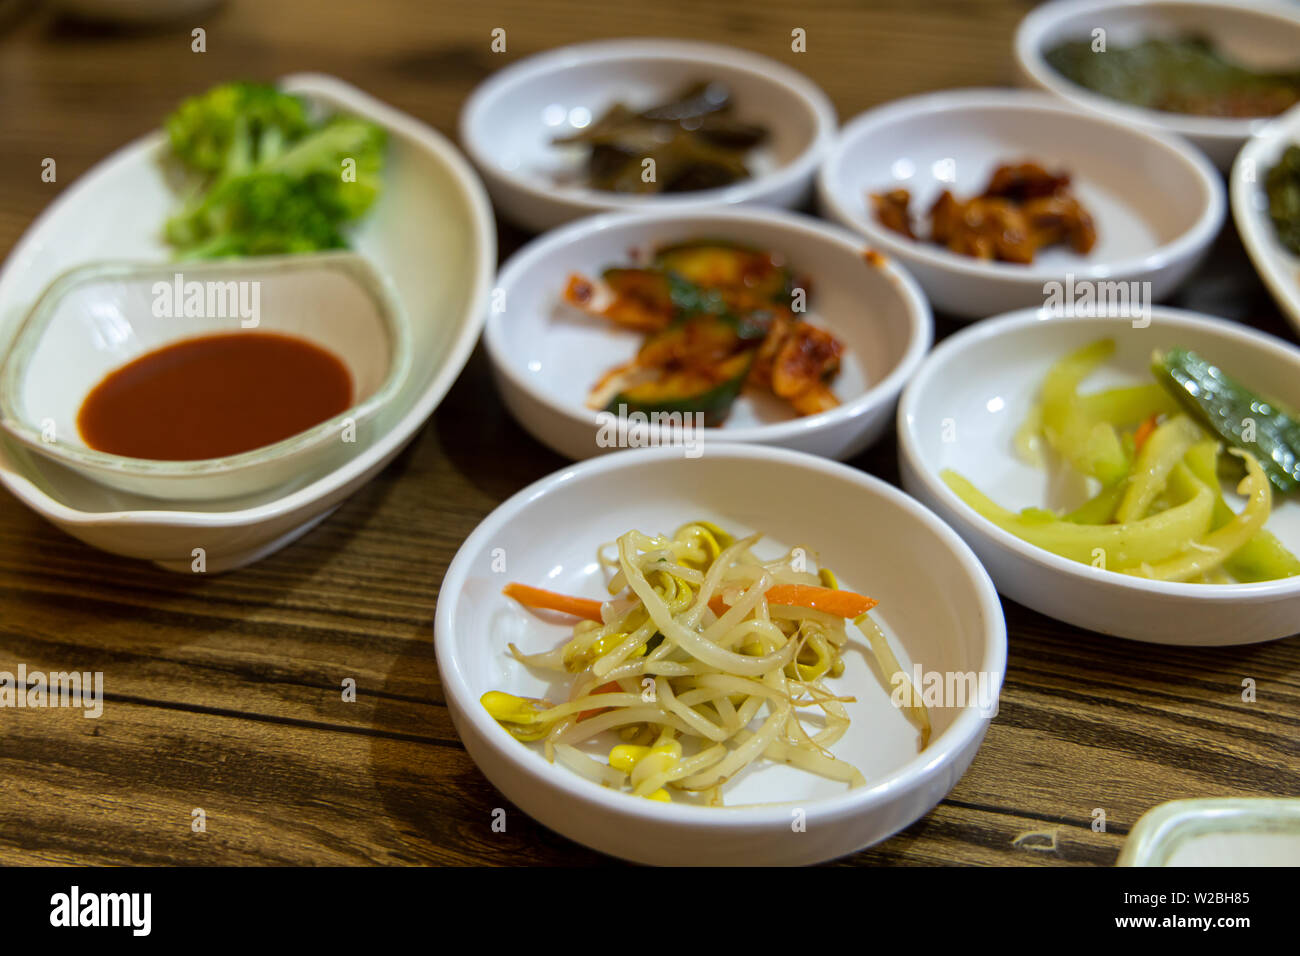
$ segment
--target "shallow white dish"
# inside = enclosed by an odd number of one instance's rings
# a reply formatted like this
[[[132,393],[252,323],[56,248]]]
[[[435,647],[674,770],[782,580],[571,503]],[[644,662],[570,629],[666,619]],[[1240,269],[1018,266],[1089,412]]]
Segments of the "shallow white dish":
[[[1239,235],[1261,278],[1296,331],[1300,336],[1300,257],[1286,248],[1279,242],[1269,214],[1265,183],[1266,177],[1288,146],[1300,143],[1300,107],[1296,107],[1263,128],[1247,142],[1240,152],[1230,174],[1229,187],[1233,216]]]
[[[798,274],[810,277],[807,318],[846,341],[842,368],[830,387],[843,404],[826,413],[799,418],[780,400],[745,390],[724,425],[683,436],[681,429],[645,428],[655,444],[691,439],[779,445],[835,458],[849,458],[873,442],[887,426],[896,397],[932,342],[932,318],[922,293],[903,269],[881,257],[867,262],[865,244],[849,233],[806,216],[777,210],[716,207],[708,210],[662,210],[594,216],[548,234],[523,247],[502,269],[497,282],[504,306],[489,317],[484,340],[504,402],[521,424],[540,441],[574,460],[635,443],[637,427],[619,418],[617,437],[602,433],[602,415],[584,405],[590,390],[604,372],[633,357],[645,336],[583,314],[561,299],[570,272],[596,277],[604,267],[626,263],[631,250],[647,253],[660,245],[692,239],[724,239],[783,254]]]
[[[936,309],[971,319],[1044,302],[1047,283],[1074,280],[1150,283],[1141,294],[1157,301],[1172,293],[1199,263],[1222,224],[1226,206],[1221,178],[1203,157],[1178,139],[1139,130],[1116,120],[1083,113],[1047,95],[1026,91],[967,89],[920,95],[896,101],[862,114],[847,124],[818,175],[818,198],[823,214],[856,230],[886,253],[896,257],[915,275]],[[1099,238],[1088,255],[1076,254],[1063,245],[1044,249],[1030,265],[976,260],[927,241],[910,239],[879,224],[871,208],[869,194],[902,187],[911,191],[913,216],[924,214],[945,187],[961,199],[981,192],[998,164],[1027,160],[1071,173],[1073,190],[1095,221]],[[927,235],[929,222],[917,225],[919,235]]]
[[[583,215],[601,211],[749,203],[794,208],[810,195],[812,177],[834,138],[837,114],[826,95],[802,74],[771,59],[729,46],[668,39],[622,39],[573,45],[528,57],[493,74],[465,101],[460,118],[460,141],[484,178],[500,214],[538,233]],[[768,125],[770,137],[746,159],[753,176],[724,188],[643,198],[588,188],[571,182],[586,157],[580,148],[555,146],[552,140],[586,126],[618,100],[642,109],[673,94],[697,78],[724,82],[732,90],[739,119]]]
[[[1122,103],[1072,83],[1047,63],[1044,53],[1064,41],[1092,38],[1094,30],[1104,30],[1107,47],[1125,46],[1152,37],[1173,37],[1190,32],[1208,35],[1220,51],[1251,69],[1295,69],[1300,61],[1300,16],[1294,4],[1241,0],[1061,0],[1038,6],[1022,20],[1015,35],[1014,50],[1021,78],[1029,85],[1043,89],[1081,108],[1122,121],[1186,137],[1224,171],[1228,169],[1242,143],[1268,119],[1207,117],[1159,111]]]
[[[1169,801],[1143,814],[1128,836],[1117,866],[1216,866],[1300,866],[1300,800],[1259,798],[1205,798]]]
[[[1025,310],[980,323],[945,340],[929,356],[902,396],[898,413],[899,457],[903,486],[942,517],[972,546],[1005,596],[1057,619],[1102,633],[1156,643],[1215,646],[1251,643],[1288,636],[1300,630],[1300,577],[1268,582],[1219,585],[1154,581],[1081,564],[1032,546],[976,514],[941,480],[940,471],[951,467],[1004,507],[1071,507],[1079,501],[1055,500],[1048,472],[1020,461],[1012,446],[1014,433],[1035,400],[1046,369],[1070,350],[1106,336],[1115,339],[1116,355],[1082,387],[1087,390],[1152,381],[1148,368],[1153,350],[1182,344],[1243,377],[1255,390],[1290,404],[1300,403],[1300,348],[1225,320],[1157,306],[1147,328],[1137,328],[1126,318],[1042,316],[1039,310]],[[1300,552],[1300,500],[1275,493],[1267,526],[1293,553]]]
[[[318,476],[346,459],[361,439],[368,437],[373,418],[398,390],[410,366],[409,329],[393,295],[366,260],[350,252],[151,265],[100,263],[77,268],[55,280],[19,331],[0,371],[0,426],[31,449],[111,487],[176,503],[197,500],[215,500],[268,491],[302,476]],[[196,337],[247,330],[289,335],[323,348],[343,363],[352,379],[352,403],[347,409],[306,431],[243,453],[198,461],[153,461],[102,452],[88,446],[78,428],[78,415],[88,393],[111,372],[159,348]],[[196,282],[221,293],[210,314],[184,316],[184,294],[174,291]]]
[[[629,451],[573,465],[523,490],[494,510],[464,542],[441,584],[435,622],[435,649],[447,703],[461,739],[484,773],[515,805],[552,829],[603,852],[645,863],[731,865],[806,864],[837,857],[883,839],[927,813],[956,784],[976,752],[992,714],[977,703],[934,709],[935,734],[925,752],[917,753],[917,735],[859,652],[846,655],[846,673],[832,683],[859,698],[849,709],[853,724],[833,752],[859,766],[868,783],[857,790],[779,765],[755,766],[727,786],[726,798],[731,804],[783,801],[776,806],[719,808],[644,800],[601,787],[510,737],[478,702],[489,689],[539,696],[548,684],[507,654],[509,641],[527,652],[551,648],[567,639],[570,628],[535,616],[500,593],[511,580],[596,597],[604,586],[595,558],[597,547],[632,528],[668,533],[687,520],[706,518],[734,530],[761,530],[773,551],[805,543],[849,586],[881,601],[873,615],[887,631],[905,670],[985,673],[993,701],[1005,670],[1005,627],[1000,604],[984,570],[952,530],[899,490],[852,468],[804,454],[756,446],[716,445],[695,461],[683,461],[670,448]],[[806,832],[791,826],[796,808],[806,812]]]
[[[175,21],[183,17],[204,15],[221,0],[56,0],[52,5],[61,11],[96,22],[113,22],[133,25],[163,23]]]
[[[445,138],[427,126],[335,78],[307,73],[286,78],[281,85],[327,107],[366,117],[385,126],[391,135],[385,190],[354,237],[354,248],[391,282],[411,326],[412,368],[398,394],[375,419],[372,440],[359,444],[349,461],[328,473],[275,492],[221,503],[195,503],[185,509],[160,509],[156,501],[105,488],[10,441],[0,439],[0,482],[21,501],[74,536],[110,552],[151,560],[174,570],[191,571],[195,548],[204,548],[208,572],[238,567],[261,558],[304,533],[391,460],[427,419],[464,366],[483,322],[495,257],[495,231],[485,192],[468,164]],[[162,223],[177,203],[158,163],[165,149],[161,133],[152,133],[113,154],[64,191],[23,236],[0,270],[0,349],[6,346],[32,303],[55,276],[77,265],[107,257],[161,262],[171,256],[160,235]]]

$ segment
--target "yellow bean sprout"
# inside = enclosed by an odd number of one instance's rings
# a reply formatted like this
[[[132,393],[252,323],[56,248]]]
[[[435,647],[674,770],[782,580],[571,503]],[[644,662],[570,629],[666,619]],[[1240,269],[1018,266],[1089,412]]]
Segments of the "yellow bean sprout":
[[[830,569],[813,570],[808,552],[798,547],[775,559],[763,560],[753,553],[759,534],[738,540],[710,522],[694,521],[665,537],[630,531],[599,551],[611,598],[603,603],[510,584],[505,593],[526,605],[579,616],[568,642],[549,652],[526,655],[510,644],[512,656],[526,666],[570,675],[567,701],[556,703],[493,691],[483,695],[482,706],[518,741],[541,744],[546,756],[598,784],[652,800],[683,799],[720,807],[723,787],[759,760],[776,761],[856,788],[866,783],[861,772],[830,750],[850,728],[847,704],[855,701],[827,685],[843,673],[850,621],[863,633],[858,648],[878,661],[878,671],[889,679],[902,670],[882,631],[868,613],[876,601],[841,589]],[[922,748],[929,742],[930,720],[924,705],[903,711],[918,729]],[[592,744],[606,745],[615,740],[605,760],[592,755]]]

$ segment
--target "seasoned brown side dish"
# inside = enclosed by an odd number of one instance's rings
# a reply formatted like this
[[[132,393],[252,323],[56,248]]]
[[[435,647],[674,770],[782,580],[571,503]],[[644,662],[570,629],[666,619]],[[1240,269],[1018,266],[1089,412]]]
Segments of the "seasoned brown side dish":
[[[767,138],[767,127],[742,122],[735,117],[733,95],[722,83],[702,81],[690,84],[667,102],[638,112],[619,102],[583,131],[553,141],[558,145],[582,144],[591,147],[586,169],[587,184],[597,189],[623,193],[674,193],[722,187],[751,176],[745,161],[748,152]],[[653,177],[647,175],[647,159],[653,160]]]
[[[587,404],[596,409],[659,412],[703,413],[706,425],[721,424],[744,387],[765,389],[788,403],[797,415],[811,415],[839,405],[828,384],[838,372],[844,345],[834,335],[803,320],[802,313],[808,287],[776,254],[723,241],[697,240],[659,248],[648,267],[608,267],[598,279],[572,275],[563,294],[569,304],[623,327],[649,334],[635,358],[603,375],[592,390]]]
[[[1057,244],[1066,244],[1074,251],[1084,255],[1093,248],[1098,234],[1092,217],[1070,190],[1070,175],[1064,171],[1048,172],[1042,165],[1029,161],[997,167],[983,193],[961,201],[946,189],[929,209],[929,240],[960,254],[981,259],[1030,264],[1039,250]],[[869,195],[874,213],[881,225],[914,239],[920,238],[912,227],[909,191],[901,188]]]

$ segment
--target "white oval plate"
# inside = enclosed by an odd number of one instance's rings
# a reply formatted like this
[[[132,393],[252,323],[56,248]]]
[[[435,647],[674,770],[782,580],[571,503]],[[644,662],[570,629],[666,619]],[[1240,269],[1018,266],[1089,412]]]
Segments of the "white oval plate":
[[[1300,336],[1300,257],[1281,245],[1269,215],[1264,183],[1268,173],[1288,146],[1300,143],[1300,107],[1296,107],[1259,131],[1241,150],[1231,172],[1229,186],[1233,217],[1244,245],[1261,278],[1296,331]]]
[[[1221,227],[1226,206],[1221,179],[1205,159],[1178,139],[1141,131],[1112,119],[1083,113],[1047,95],[1027,91],[971,89],[925,94],[896,101],[862,114],[847,124],[818,176],[818,199],[825,215],[857,231],[903,263],[917,278],[937,310],[972,319],[1044,302],[1046,283],[1067,278],[1150,283],[1148,294],[1158,300],[1172,293],[1198,264]],[[871,208],[869,194],[902,187],[911,191],[913,215],[928,209],[945,187],[961,199],[981,192],[998,164],[1028,160],[1071,173],[1073,190],[1096,220],[1098,240],[1091,252],[1081,256],[1062,246],[1047,248],[1028,265],[977,260],[923,240],[912,240],[879,224]]]
[[[304,73],[284,79],[280,85],[313,101],[381,123],[390,133],[390,157],[383,194],[354,237],[354,248],[391,281],[411,324],[412,369],[400,391],[373,423],[374,438],[337,469],[272,493],[212,504],[160,509],[158,502],[105,488],[6,440],[0,441],[0,482],[29,507],[72,535],[109,552],[150,560],[174,570],[190,571],[195,548],[204,548],[208,572],[241,566],[265,556],[308,530],[393,458],[432,413],[467,361],[484,318],[495,257],[495,228],[485,192],[470,167],[446,139],[426,125],[333,77]],[[161,237],[162,224],[178,202],[165,181],[159,159],[165,148],[162,133],[152,133],[114,153],[65,190],[41,215],[15,247],[0,273],[0,344],[6,344],[42,289],[57,275],[77,265],[104,258],[158,261],[172,257]]]
[[[744,203],[795,208],[808,197],[814,172],[832,143],[837,123],[835,111],[826,95],[805,76],[777,61],[732,47],[689,41],[658,39],[624,39],[574,45],[532,56],[506,67],[481,84],[465,102],[460,119],[460,141],[484,177],[495,204],[504,216],[538,233],[592,212]],[[642,109],[670,96],[695,79],[723,81],[732,90],[739,118],[768,126],[770,138],[746,160],[754,176],[720,189],[642,197],[592,189],[571,182],[586,159],[583,149],[553,145],[554,138],[574,133],[620,100]]]
[[[811,277],[807,317],[846,342],[841,371],[830,386],[842,404],[829,412],[800,418],[780,400],[746,389],[721,427],[705,428],[690,436],[651,429],[654,444],[688,438],[779,445],[835,458],[849,458],[874,441],[887,426],[895,400],[932,341],[932,317],[919,288],[901,268],[880,258],[874,266],[865,260],[866,246],[851,234],[811,218],[778,210],[717,207],[698,211],[661,210],[590,217],[534,240],[506,263],[497,281],[505,307],[489,316],[484,340],[504,402],[521,424],[539,440],[569,458],[582,459],[637,440],[621,420],[616,442],[602,439],[602,415],[584,405],[590,390],[605,371],[633,357],[645,335],[616,328],[605,320],[584,315],[561,299],[570,272],[596,277],[604,267],[626,263],[632,249],[646,254],[659,245],[693,239],[722,239],[783,253],[797,274]]]
[[[731,530],[764,532],[758,553],[804,544],[835,570],[844,584],[881,601],[873,615],[886,630],[905,671],[984,673],[992,704],[1005,671],[1006,638],[1001,606],[984,570],[953,531],[899,490],[852,468],[807,455],[759,446],[715,445],[698,460],[684,461],[670,449],[645,449],[609,455],[568,467],[518,493],[493,511],[464,542],[440,586],[433,639],[446,700],[461,739],[488,779],[522,810],[558,832],[605,853],[651,864],[769,865],[813,863],[849,853],[894,834],[928,812],[957,782],[976,753],[994,707],[966,706],[933,708],[934,738],[919,755],[917,735],[859,652],[846,654],[846,673],[831,684],[858,698],[849,708],[853,724],[833,752],[858,766],[868,783],[857,790],[782,766],[756,764],[727,786],[729,804],[781,801],[777,806],[720,808],[650,801],[601,787],[511,737],[484,711],[478,699],[490,689],[537,697],[548,690],[547,680],[509,657],[508,642],[530,653],[562,644],[572,630],[526,611],[500,592],[512,580],[578,595],[601,596],[604,583],[595,560],[598,547],[630,529],[668,533],[689,519],[710,519]],[[805,810],[806,830],[791,827],[794,809]]]
[[[898,410],[899,459],[904,487],[943,518],[974,548],[1004,596],[1060,620],[1109,635],[1157,643],[1211,646],[1251,643],[1288,636],[1300,630],[1300,577],[1270,582],[1220,585],[1153,581],[1080,564],[1030,545],[975,513],[939,478],[942,469],[953,468],[1005,508],[1068,507],[1080,502],[1054,499],[1049,473],[1020,461],[1013,448],[1013,435],[1033,403],[1047,369],[1070,350],[1105,336],[1116,340],[1116,355],[1084,386],[1085,390],[1152,381],[1148,368],[1152,351],[1181,344],[1236,372],[1258,391],[1294,405],[1300,404],[1300,349],[1229,321],[1157,306],[1147,328],[1135,328],[1130,318],[1043,317],[1037,309],[1020,311],[973,326],[945,340],[929,356],[905,392]],[[1275,493],[1267,527],[1291,550],[1300,554],[1300,500]]]
[[[1204,117],[1159,111],[1126,104],[1088,90],[1066,79],[1046,62],[1045,51],[1065,40],[1092,39],[1094,29],[1104,30],[1108,46],[1130,45],[1152,36],[1169,37],[1191,32],[1209,35],[1219,50],[1246,66],[1257,69],[1296,69],[1300,62],[1300,14],[1294,4],[1242,0],[1059,0],[1038,6],[1026,16],[1017,29],[1014,45],[1018,68],[1024,83],[1048,91],[1076,106],[1124,122],[1186,137],[1219,168],[1227,171],[1243,142],[1269,119]]]

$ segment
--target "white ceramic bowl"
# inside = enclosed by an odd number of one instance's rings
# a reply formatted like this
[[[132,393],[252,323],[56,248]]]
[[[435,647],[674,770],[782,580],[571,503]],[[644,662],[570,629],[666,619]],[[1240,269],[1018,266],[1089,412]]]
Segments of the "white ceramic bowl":
[[[1239,235],[1261,278],[1296,331],[1300,336],[1300,257],[1279,243],[1270,215],[1265,186],[1266,177],[1288,146],[1300,143],[1300,107],[1296,107],[1263,128],[1247,142],[1240,152],[1231,172],[1229,186],[1232,211]]]
[[[971,761],[987,727],[989,710],[975,703],[934,709],[935,734],[925,752],[917,754],[917,736],[859,652],[846,655],[846,673],[833,684],[858,698],[849,708],[853,724],[833,752],[857,764],[868,782],[856,790],[780,765],[755,766],[727,786],[726,799],[733,804],[781,801],[777,806],[716,808],[679,803],[661,804],[602,788],[509,736],[479,705],[481,694],[492,689],[535,696],[546,691],[545,675],[532,673],[507,655],[510,641],[531,653],[566,641],[570,628],[538,618],[500,593],[510,579],[571,593],[598,596],[604,586],[594,559],[599,546],[630,529],[668,533],[687,520],[703,517],[735,530],[765,532],[759,551],[805,544],[840,576],[844,585],[870,594],[881,602],[873,614],[890,635],[905,670],[985,673],[991,694],[998,691],[1005,668],[1005,628],[1000,604],[983,568],[955,534],[916,502],[880,480],[846,466],[786,450],[720,444],[685,462],[667,448],[629,451],[573,465],[521,491],[492,512],[465,541],[441,584],[435,622],[435,649],[447,704],[465,747],[491,782],[515,805],[547,826],[600,851],[644,863],[738,865],[813,863],[845,854],[886,838],[922,816],[954,786]],[[806,813],[806,832],[792,827],[795,808]]]
[[[976,514],[941,480],[940,471],[951,467],[1004,507],[1071,507],[1080,501],[1059,499],[1047,472],[1022,462],[1012,448],[1013,435],[1035,400],[1046,370],[1069,350],[1106,336],[1116,340],[1116,356],[1084,386],[1085,390],[1153,381],[1148,370],[1153,350],[1179,345],[1195,350],[1246,379],[1257,391],[1293,405],[1300,404],[1300,348],[1225,320],[1173,309],[1155,308],[1148,328],[1135,328],[1127,318],[1044,317],[1036,310],[1026,310],[980,323],[945,340],[930,355],[905,392],[898,410],[899,460],[904,487],[957,530],[980,557],[1004,596],[1062,621],[1110,635],[1158,643],[1190,645],[1231,645],[1271,640],[1300,631],[1300,577],[1261,583],[1219,585],[1154,581],[1081,564],[1032,546]],[[1275,493],[1267,528],[1295,553],[1300,553],[1300,500]]]
[[[324,107],[363,116],[386,127],[390,134],[385,189],[354,235],[354,247],[391,283],[411,328],[412,370],[395,396],[375,418],[369,441],[361,441],[347,462],[299,487],[217,503],[195,502],[183,508],[161,508],[155,500],[109,489],[6,438],[0,438],[0,482],[23,503],[76,537],[110,552],[150,560],[170,569],[191,572],[194,548],[203,547],[209,573],[240,566],[265,556],[305,533],[395,456],[425,422],[463,368],[482,327],[495,259],[495,231],[486,195],[469,165],[446,139],[431,128],[335,78],[310,74],[287,77],[281,85]],[[42,290],[60,273],[83,263],[110,258],[158,262],[172,256],[161,236],[161,225],[178,203],[159,162],[166,148],[161,133],[150,134],[113,154],[60,194],[15,246],[0,272],[0,350],[5,348]]]
[[[537,54],[503,68],[478,87],[465,103],[460,116],[460,141],[484,177],[496,208],[511,220],[538,233],[583,215],[601,211],[750,203],[794,208],[809,196],[814,172],[831,144],[837,123],[835,111],[826,95],[806,77],[776,61],[732,47],[688,41],[660,39],[625,39],[579,44]],[[724,188],[643,198],[587,188],[571,182],[586,160],[581,148],[554,146],[553,140],[586,125],[619,100],[643,109],[672,95],[697,78],[724,82],[732,90],[739,118],[768,126],[769,138],[746,159],[754,176]]]
[[[1300,866],[1300,799],[1240,798],[1202,798],[1169,801],[1143,814],[1127,837],[1117,866],[1222,867],[1261,866]]]
[[[847,232],[805,216],[776,210],[719,207],[700,211],[659,210],[592,217],[547,234],[521,249],[502,269],[497,282],[505,307],[488,318],[485,341],[498,386],[509,410],[532,435],[560,453],[576,460],[636,442],[635,427],[620,419],[615,443],[602,438],[601,415],[584,405],[590,389],[606,370],[633,357],[645,335],[616,328],[605,320],[586,316],[561,300],[570,273],[598,276],[603,267],[625,263],[631,250],[649,253],[657,246],[697,238],[730,240],[782,253],[798,274],[811,277],[807,317],[846,342],[841,371],[830,387],[843,404],[826,413],[799,418],[776,398],[745,391],[722,426],[703,429],[692,438],[780,445],[835,458],[849,458],[873,442],[887,426],[896,397],[932,342],[932,318],[921,291],[903,269],[884,259],[867,262],[865,244]],[[654,444],[681,439],[680,430],[649,428]]]
[[[76,268],[53,282],[19,331],[0,371],[0,425],[26,446],[111,487],[173,502],[227,498],[262,492],[291,483],[303,484],[346,460],[368,434],[375,416],[397,392],[410,366],[409,329],[393,295],[365,259],[347,252],[212,262],[150,265],[103,263]],[[78,415],[88,393],[110,372],[156,349],[188,339],[245,330],[285,334],[312,343],[340,359],[351,374],[353,393],[350,407],[314,427],[270,445],[234,455],[195,461],[157,461],[113,455],[90,448],[78,430]],[[160,314],[183,309],[184,298],[173,291],[179,283],[211,283],[225,295],[231,284],[255,283],[257,314],[245,318],[239,309],[254,300],[213,301],[214,312],[200,316]],[[155,309],[158,283],[178,305]]]
[[[109,22],[134,25],[155,24],[173,22],[184,17],[203,16],[221,0],[54,0],[52,5],[63,12],[95,22]]]
[[[1140,130],[1113,119],[1083,113],[1045,94],[1024,91],[971,89],[927,94],[896,101],[864,113],[848,123],[818,176],[818,197],[824,214],[866,236],[871,243],[899,260],[916,276],[936,310],[971,319],[1044,302],[1046,283],[1073,279],[1150,283],[1148,294],[1158,301],[1173,292],[1199,263],[1222,224],[1226,206],[1221,179],[1205,159],[1178,139]],[[991,262],[960,255],[928,241],[910,239],[879,224],[871,208],[869,194],[904,187],[911,192],[914,217],[925,212],[945,187],[961,199],[981,192],[998,164],[1030,160],[1071,173],[1073,190],[1096,220],[1098,239],[1090,253],[1081,256],[1061,245],[1042,250],[1031,265]],[[928,233],[928,223],[917,223],[919,235]]]
[[[1159,111],[1126,104],[1088,90],[1066,79],[1045,61],[1045,53],[1064,41],[1091,38],[1094,30],[1103,29],[1108,47],[1127,46],[1151,37],[1175,37],[1189,32],[1209,36],[1220,51],[1253,69],[1296,69],[1300,62],[1300,12],[1294,4],[1245,0],[1061,0],[1036,7],[1019,23],[1014,42],[1016,60],[1023,82],[1052,93],[1076,106],[1124,122],[1186,137],[1224,171],[1228,169],[1242,144],[1266,119],[1206,117]]]

